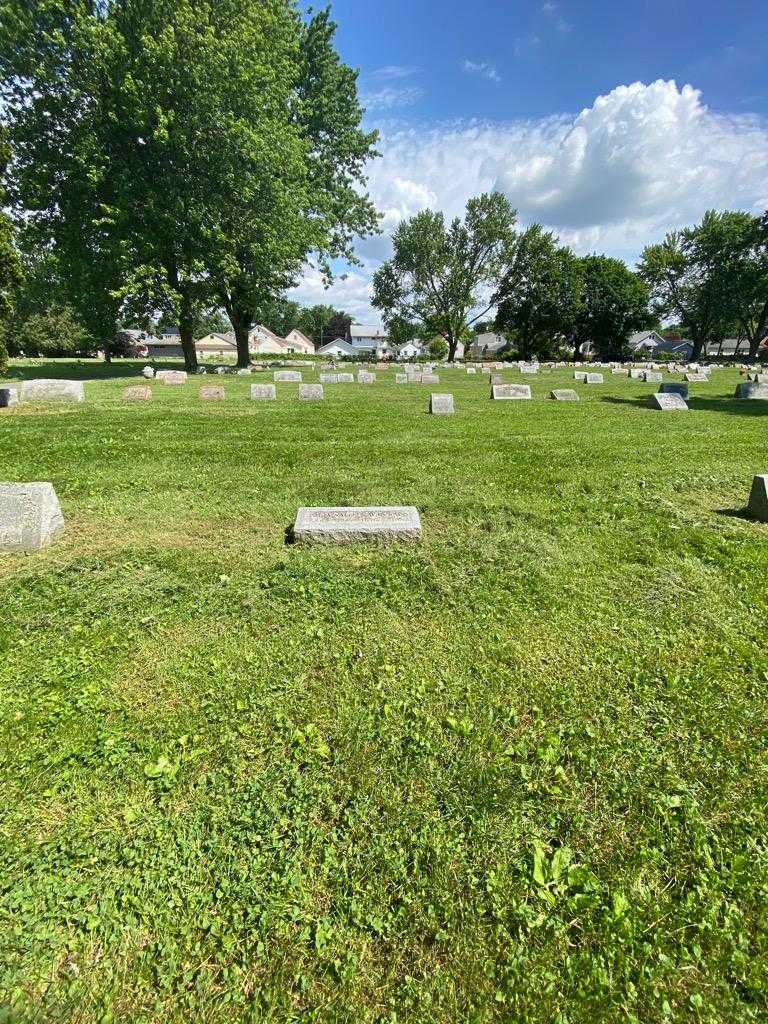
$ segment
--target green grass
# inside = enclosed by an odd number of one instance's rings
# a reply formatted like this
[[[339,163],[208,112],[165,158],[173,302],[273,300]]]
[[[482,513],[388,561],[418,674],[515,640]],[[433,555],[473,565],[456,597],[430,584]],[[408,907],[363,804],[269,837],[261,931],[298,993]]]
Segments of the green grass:
[[[1,556],[0,583],[0,1008],[4,1022],[430,1022],[759,1022],[768,1016],[768,852],[766,727],[768,526],[740,517],[754,473],[768,471],[768,403],[731,400],[738,373],[715,370],[710,384],[691,386],[690,414],[661,414],[644,405],[655,385],[607,376],[603,387],[574,384],[567,370],[530,377],[534,402],[490,402],[486,377],[442,370],[440,388],[456,395],[454,418],[427,416],[429,386],[396,386],[388,370],[374,386],[328,385],[323,403],[298,403],[295,385],[279,385],[277,403],[248,401],[250,379],[226,378],[226,403],[198,403],[196,379],[181,388],[155,385],[152,403],[122,403],[123,376],[141,365],[122,364],[86,386],[87,404],[0,410],[0,478],[54,482],[69,529],[55,545],[33,556]],[[285,545],[285,533],[301,504],[415,504],[421,511],[425,540],[417,546],[318,548]],[[9,376],[95,376],[94,366],[17,366]],[[556,386],[577,387],[578,405],[542,400]]]

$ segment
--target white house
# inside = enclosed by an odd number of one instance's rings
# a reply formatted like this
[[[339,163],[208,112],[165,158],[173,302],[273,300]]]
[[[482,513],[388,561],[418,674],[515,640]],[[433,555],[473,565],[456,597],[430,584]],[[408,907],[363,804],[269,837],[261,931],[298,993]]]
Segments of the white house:
[[[491,332],[487,332],[476,335],[469,347],[469,354],[476,358],[480,358],[486,356],[494,356],[507,345],[507,341],[502,335]],[[457,349],[457,356],[460,354]]]
[[[352,344],[341,338],[336,339],[320,347],[317,351],[318,355],[328,356],[337,358],[342,357],[353,357],[360,354],[359,350],[355,349]]]
[[[397,352],[397,358],[400,360],[408,360],[418,358],[424,354],[424,349],[421,342],[418,339],[409,341],[400,346]]]
[[[350,334],[351,344],[357,355],[367,355],[374,356],[379,359],[396,355],[396,348],[390,343],[387,333],[382,327],[352,324],[350,328]]]
[[[199,356],[223,356],[236,354],[236,343],[234,333],[211,332],[207,335],[195,341],[195,347],[196,351]]]
[[[293,328],[285,337],[285,342],[288,352],[299,352],[314,356],[316,350],[312,341],[297,328]]]

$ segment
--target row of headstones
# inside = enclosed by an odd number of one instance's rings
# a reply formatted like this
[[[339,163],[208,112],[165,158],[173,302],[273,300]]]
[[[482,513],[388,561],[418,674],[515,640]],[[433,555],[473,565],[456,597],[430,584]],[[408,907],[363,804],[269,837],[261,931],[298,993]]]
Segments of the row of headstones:
[[[323,543],[350,543],[371,540],[417,540],[421,538],[421,523],[418,511],[414,506],[387,506],[383,507],[319,507],[299,508],[293,528],[293,540]],[[18,483],[2,482],[0,486],[0,552],[29,553],[39,550],[52,542],[66,528],[61,507],[53,485],[49,482]],[[747,513],[756,520],[768,523],[768,474],[754,476],[747,506]]]
[[[650,396],[649,403],[652,408],[663,411],[687,411],[687,385],[679,384],[663,384],[658,392]],[[494,400],[530,400],[532,395],[530,386],[521,384],[493,384],[490,397]],[[430,399],[430,411],[434,414],[451,415],[454,411],[453,394],[431,394]],[[579,401],[580,397],[574,389],[553,389],[549,395],[550,399],[557,401]]]

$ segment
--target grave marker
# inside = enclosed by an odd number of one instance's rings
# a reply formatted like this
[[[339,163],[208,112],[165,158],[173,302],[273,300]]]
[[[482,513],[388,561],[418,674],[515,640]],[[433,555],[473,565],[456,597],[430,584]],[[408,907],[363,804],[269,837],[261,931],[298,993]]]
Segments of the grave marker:
[[[310,401],[323,400],[324,396],[323,384],[300,384],[298,391],[298,399],[304,401]]]
[[[276,382],[293,382],[300,383],[302,380],[302,373],[298,371],[282,370],[284,371],[275,371],[273,375],[273,380]]]
[[[572,389],[555,389],[550,392],[550,397],[557,401],[579,401],[580,397],[576,391]]]
[[[431,393],[430,398],[430,413],[434,415],[454,415],[454,400],[452,394]]]
[[[0,390],[0,408],[6,408],[17,405],[19,402],[18,389],[11,387],[2,387]]]
[[[152,399],[152,388],[146,385],[140,386],[131,386],[124,389],[122,395],[123,400],[130,401],[143,401]]]
[[[433,385],[439,383],[439,376],[435,374],[431,373],[423,373],[421,377],[421,383]]]
[[[39,550],[51,542],[64,528],[64,522],[60,506],[53,485],[47,482],[18,483],[2,482],[0,486],[0,552],[30,552]]]
[[[763,522],[768,522],[768,475],[754,475],[747,508],[748,512],[753,518]]]
[[[737,385],[735,393],[735,397],[740,399],[763,400],[768,400],[768,385],[757,384],[753,383],[742,383]]]
[[[661,393],[655,393],[650,398],[650,404],[653,409],[664,411],[688,411],[688,406],[685,401],[679,394]]]
[[[155,379],[159,382],[165,385],[180,385],[186,383],[188,375],[186,371],[170,370],[158,370],[155,375]]]
[[[584,383],[589,384],[602,384],[604,379],[602,373],[589,373],[589,372],[585,374]]]
[[[377,507],[302,507],[298,511],[293,530],[294,540],[301,543],[343,544],[377,540],[419,540],[421,536],[421,525],[418,510],[413,506]]]
[[[225,400],[226,395],[224,387],[220,386],[204,386],[199,388],[199,399],[205,401],[220,401]]]
[[[276,400],[276,388],[274,384],[253,384],[250,388],[250,398],[253,400]]]
[[[531,399],[531,389],[529,385],[515,384],[494,384],[491,390],[491,398],[494,400],[518,400]]]
[[[83,402],[85,398],[84,386],[83,382],[51,379],[34,379],[22,383],[19,397],[21,402],[66,401]]]
[[[687,400],[689,392],[688,385],[687,383],[677,382],[667,382],[661,384],[658,390],[658,393],[665,394],[677,394],[685,400]]]

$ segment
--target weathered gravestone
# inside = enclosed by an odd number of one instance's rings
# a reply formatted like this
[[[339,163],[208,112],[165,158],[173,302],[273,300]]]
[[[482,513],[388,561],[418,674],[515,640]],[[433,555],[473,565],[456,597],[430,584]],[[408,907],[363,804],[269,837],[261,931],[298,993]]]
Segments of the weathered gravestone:
[[[334,373],[322,373],[322,371],[319,375],[319,380],[321,384],[328,383],[338,383],[338,374]]]
[[[633,368],[629,370],[629,375],[630,379],[637,380],[643,380],[645,371],[637,368]]]
[[[491,385],[498,385],[503,384],[503,376],[500,374],[490,374],[490,381]]]
[[[604,379],[602,373],[589,373],[589,372],[585,374],[584,383],[589,384],[602,384]]]
[[[298,399],[304,401],[309,401],[322,400],[324,396],[323,384],[300,384],[298,391]]]
[[[419,540],[421,536],[421,525],[418,510],[413,506],[395,507],[329,507],[299,508],[293,529],[293,539],[298,542],[331,543],[340,544],[379,540]]]
[[[123,400],[130,401],[142,401],[151,400],[152,396],[152,391],[150,387],[146,385],[129,386],[123,390],[122,396]]]
[[[688,400],[689,389],[687,383],[677,382],[667,382],[661,384],[658,390],[658,393],[665,394],[679,394],[684,400]]]
[[[748,512],[753,518],[763,522],[768,522],[768,475],[754,475],[747,508]]]
[[[411,372],[407,374],[407,383],[422,383],[423,377],[421,373]]]
[[[404,373],[397,373],[395,376],[395,384],[408,384],[408,375]]]
[[[690,372],[685,374],[685,381],[690,382],[703,383],[708,382],[708,377],[706,374],[698,372]]]
[[[646,371],[643,375],[643,379],[646,383],[651,382],[658,382],[662,381],[663,377],[660,372],[652,371]]]
[[[519,373],[527,375],[533,375],[538,374],[539,370],[538,364],[526,363],[519,363]]]
[[[289,382],[300,383],[302,380],[302,373],[298,371],[282,370],[284,371],[275,371],[273,375],[273,380],[276,382]]]
[[[471,367],[466,369],[468,370],[466,371],[468,375],[476,375],[477,371],[475,367]]]
[[[237,375],[243,376],[252,374],[251,368],[241,368],[237,370]]]
[[[377,374],[363,371],[359,371],[357,375],[357,382],[360,384],[372,384],[376,382],[376,375]]]
[[[574,389],[555,389],[550,392],[550,397],[557,401],[579,401],[580,397]]]
[[[0,408],[6,408],[17,405],[19,402],[18,390],[16,388],[8,387],[2,387],[0,390]]]
[[[435,374],[431,373],[423,373],[421,377],[421,383],[433,385],[439,383],[439,376]]]
[[[199,388],[198,395],[200,400],[205,401],[224,401],[226,396],[225,388],[221,386],[203,386]]]
[[[141,370],[142,376],[146,379],[153,379],[155,376],[155,371],[151,366],[146,366]]]
[[[83,402],[85,398],[84,383],[76,381],[49,379],[35,379],[21,383],[20,402],[29,402],[60,401]]]
[[[354,377],[353,373],[349,372],[342,372],[338,374],[338,383],[354,383]]]
[[[749,380],[755,383],[762,384],[768,384],[768,374],[759,372],[754,372],[747,375]]]
[[[587,374],[586,371],[574,371],[573,377],[575,381],[585,382]]]
[[[431,393],[430,398],[430,413],[434,415],[454,415],[454,400],[452,394]]]
[[[662,411],[688,411],[688,406],[685,401],[679,394],[659,393],[655,393],[650,398],[650,404],[652,408]]]
[[[250,390],[250,398],[253,400],[276,400],[276,389],[274,384],[252,384]]]
[[[17,483],[2,482],[0,486],[0,552],[30,552],[38,550],[50,543],[64,528],[64,522],[60,506],[53,485],[47,482]]]
[[[741,399],[764,400],[768,400],[768,385],[764,385],[752,383],[742,383],[737,385],[735,393],[735,397]]]
[[[491,390],[491,398],[495,400],[514,400],[531,399],[531,389],[529,385],[515,384],[494,384]]]
[[[186,371],[170,370],[161,370],[156,372],[155,379],[159,382],[165,385],[180,385],[186,383],[188,375]]]

